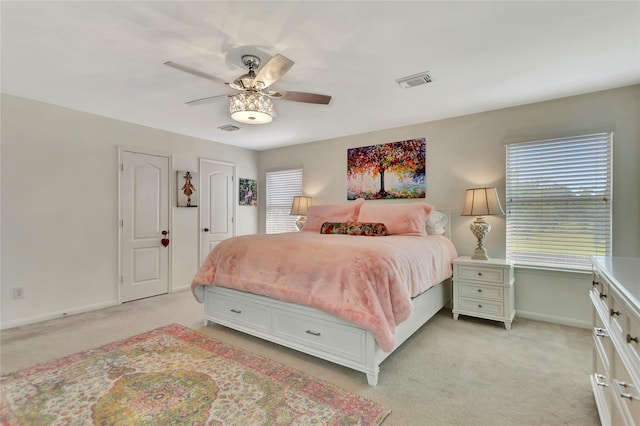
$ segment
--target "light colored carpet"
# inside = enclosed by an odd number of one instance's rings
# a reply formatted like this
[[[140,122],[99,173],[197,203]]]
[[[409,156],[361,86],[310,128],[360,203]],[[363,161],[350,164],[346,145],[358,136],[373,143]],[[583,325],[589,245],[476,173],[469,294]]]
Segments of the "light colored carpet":
[[[517,318],[511,331],[504,330],[503,324],[465,317],[455,322],[446,308],[437,315],[382,364],[378,387],[368,387],[365,375],[219,326],[203,327],[201,306],[188,291],[126,303],[115,307],[1,331],[0,369],[4,374],[33,364],[88,349],[172,323],[179,323],[235,346],[259,354],[333,383],[349,391],[389,407],[392,411],[383,425],[479,425],[495,426],[502,425],[598,425],[599,421],[588,378],[591,368],[591,331]]]

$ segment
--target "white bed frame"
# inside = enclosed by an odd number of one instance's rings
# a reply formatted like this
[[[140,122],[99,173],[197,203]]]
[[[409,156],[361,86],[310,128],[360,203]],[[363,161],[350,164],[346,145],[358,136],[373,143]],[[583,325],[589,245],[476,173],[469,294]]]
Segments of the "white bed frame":
[[[361,327],[314,308],[276,300],[268,297],[217,286],[204,286],[204,324],[216,323],[314,356],[365,373],[369,386],[377,386],[381,363],[450,301],[451,289],[449,278],[414,298],[414,311],[409,318],[396,327],[396,344],[392,352],[384,352],[378,345],[372,333]],[[450,226],[445,234],[450,236]]]
[[[205,290],[204,311],[204,324],[217,323],[314,356],[366,373],[368,385],[377,386],[380,364],[393,352],[384,352],[378,345],[371,332],[359,326],[313,308],[276,300],[268,297],[216,286],[207,286]],[[398,347],[448,303],[450,299],[450,279],[433,287],[414,299],[414,312],[409,318],[397,326],[396,331],[397,335],[394,350]]]

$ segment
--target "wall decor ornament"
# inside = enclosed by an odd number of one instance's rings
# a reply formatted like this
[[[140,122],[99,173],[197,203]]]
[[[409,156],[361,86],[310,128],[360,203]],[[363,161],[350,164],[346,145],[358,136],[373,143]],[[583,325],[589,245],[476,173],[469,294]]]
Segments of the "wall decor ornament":
[[[198,194],[195,186],[197,182],[197,173],[189,171],[177,171],[177,207],[197,207],[198,201]]]
[[[257,181],[252,179],[239,178],[239,198],[238,196],[240,206],[258,206],[257,197]]]
[[[358,198],[373,199],[426,198],[426,142],[424,138],[415,139],[348,149],[347,154],[347,200],[354,200]]]

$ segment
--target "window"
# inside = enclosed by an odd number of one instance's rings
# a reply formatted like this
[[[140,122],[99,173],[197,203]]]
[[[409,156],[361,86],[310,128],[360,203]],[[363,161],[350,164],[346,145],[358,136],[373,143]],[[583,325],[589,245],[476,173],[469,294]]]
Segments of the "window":
[[[506,162],[507,256],[519,265],[567,269],[589,270],[591,256],[606,256],[611,254],[612,188],[612,133],[599,133],[573,137],[512,144],[508,145]]]
[[[292,169],[290,170],[272,171],[266,173],[266,233],[270,234],[286,232],[298,231],[296,224],[298,217],[289,215],[294,197],[302,194],[302,169]]]

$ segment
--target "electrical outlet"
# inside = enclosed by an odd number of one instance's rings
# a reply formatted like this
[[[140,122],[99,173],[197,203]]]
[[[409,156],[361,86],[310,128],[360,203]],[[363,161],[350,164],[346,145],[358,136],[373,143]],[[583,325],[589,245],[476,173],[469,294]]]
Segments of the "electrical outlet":
[[[13,299],[19,299],[24,298],[24,288],[20,287],[16,288],[13,288]]]

